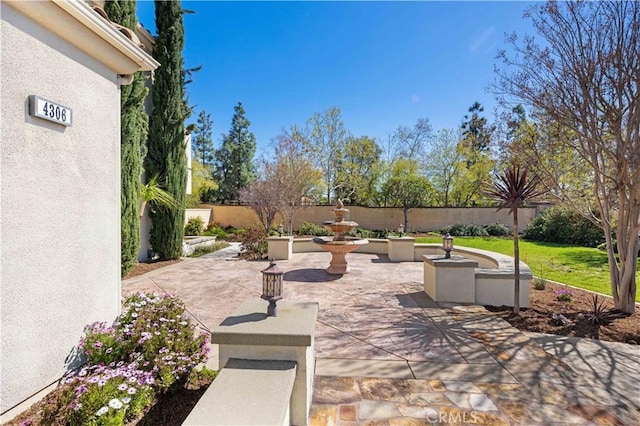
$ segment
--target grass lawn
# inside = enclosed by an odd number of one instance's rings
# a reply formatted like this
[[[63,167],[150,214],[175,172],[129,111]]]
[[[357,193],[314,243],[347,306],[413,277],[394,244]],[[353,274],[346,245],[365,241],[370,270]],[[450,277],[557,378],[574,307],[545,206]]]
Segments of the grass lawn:
[[[606,253],[597,249],[552,243],[534,242],[520,240],[520,259],[531,268],[533,274],[543,278],[605,294],[611,295],[608,263]],[[458,245],[492,251],[513,256],[513,239],[490,237],[455,237],[454,246]],[[442,237],[418,237],[415,243],[442,243]],[[640,258],[636,274],[636,281],[640,283]],[[637,292],[636,301],[640,302],[640,292]]]

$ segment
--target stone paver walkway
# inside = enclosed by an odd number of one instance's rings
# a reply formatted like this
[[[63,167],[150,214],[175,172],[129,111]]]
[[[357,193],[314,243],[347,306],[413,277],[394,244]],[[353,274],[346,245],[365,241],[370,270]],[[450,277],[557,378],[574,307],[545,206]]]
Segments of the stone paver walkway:
[[[331,276],[325,272],[330,256],[326,253],[304,253],[277,264],[284,272],[284,296],[286,300],[319,302],[320,308],[316,329],[316,371],[310,423],[314,425],[392,425],[433,424],[544,425],[585,424],[640,425],[640,347],[553,336],[522,333],[480,306],[463,306],[435,303],[423,291],[423,263],[391,263],[385,255],[348,254],[351,273],[343,276]],[[206,329],[214,328],[244,300],[258,298],[261,292],[261,271],[268,262],[234,260],[235,247],[225,252],[192,259],[123,282],[123,293],[142,291],[163,291],[179,296],[195,319]],[[215,356],[210,364],[217,368]]]

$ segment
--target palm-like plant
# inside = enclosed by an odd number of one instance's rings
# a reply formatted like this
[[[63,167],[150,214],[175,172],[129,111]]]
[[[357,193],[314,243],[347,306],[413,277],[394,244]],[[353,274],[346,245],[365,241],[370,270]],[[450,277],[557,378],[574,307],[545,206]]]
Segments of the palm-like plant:
[[[526,166],[522,171],[517,164],[513,163],[504,172],[495,179],[493,186],[485,191],[488,196],[500,202],[498,211],[505,208],[509,208],[509,213],[513,215],[513,230],[514,248],[515,268],[514,301],[513,312],[518,315],[520,308],[519,300],[520,294],[520,267],[518,220],[518,208],[524,203],[532,199],[541,195],[544,191],[538,188],[541,182],[540,176],[534,175],[529,179],[527,175],[529,171]]]
[[[139,214],[142,218],[147,203],[155,207],[162,207],[172,211],[177,210],[179,207],[178,203],[170,193],[163,189],[158,175],[155,175],[150,178],[146,184],[142,185],[140,197],[140,207]]]

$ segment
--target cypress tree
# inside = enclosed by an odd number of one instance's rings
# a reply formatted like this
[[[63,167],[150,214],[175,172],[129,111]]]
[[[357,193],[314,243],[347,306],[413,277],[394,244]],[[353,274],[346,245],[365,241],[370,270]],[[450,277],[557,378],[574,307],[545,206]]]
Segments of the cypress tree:
[[[157,37],[153,56],[162,64],[155,72],[155,80],[152,89],[153,110],[150,118],[148,152],[145,161],[145,168],[149,176],[159,176],[164,189],[171,194],[179,205],[179,209],[171,209],[164,207],[157,207],[151,214],[152,221],[150,235],[151,245],[161,259],[173,259],[181,257],[184,223],[187,169],[184,139],[183,68],[182,50],[184,43],[184,32],[180,0],[161,1],[155,0],[155,12]]]
[[[141,180],[144,145],[148,131],[148,117],[144,108],[144,102],[148,91],[144,84],[146,77],[142,72],[136,72],[133,81],[130,85],[121,86],[121,254],[121,273],[124,277],[136,263],[140,240],[139,204],[141,187]],[[137,23],[135,0],[113,0],[105,3],[104,10],[112,21],[130,29],[135,30]]]

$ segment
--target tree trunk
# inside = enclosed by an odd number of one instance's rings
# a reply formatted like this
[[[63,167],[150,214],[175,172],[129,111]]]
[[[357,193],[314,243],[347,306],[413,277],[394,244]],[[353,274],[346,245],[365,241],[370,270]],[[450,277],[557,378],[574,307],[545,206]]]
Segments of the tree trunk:
[[[640,232],[636,223],[626,224],[624,216],[618,222],[616,233],[616,241],[618,252],[618,256],[616,256],[614,248],[614,241],[611,236],[612,232],[612,228],[609,221],[603,219],[603,227],[606,241],[612,294],[616,308],[623,312],[631,314],[635,312],[636,277],[636,269],[638,254],[640,243],[638,235]],[[606,211],[601,206],[601,212]],[[603,216],[607,219],[609,216]],[[634,210],[632,214],[636,214]]]
[[[403,209],[403,219],[404,219],[403,223],[404,233],[408,233],[409,232],[408,225],[408,209],[404,208],[406,209]]]
[[[513,223],[514,245],[514,275],[515,273],[514,282],[514,299],[513,314],[519,314],[520,308],[519,302],[520,290],[520,268],[519,261],[520,263],[519,246],[518,221],[518,216],[517,207],[513,211]]]
[[[635,235],[625,235],[619,228],[617,234],[617,238],[619,261],[614,257],[610,255],[609,262],[610,267],[614,272],[612,282],[612,290],[616,307],[623,312],[631,314],[635,311],[636,277],[637,256],[639,247],[639,237]]]

